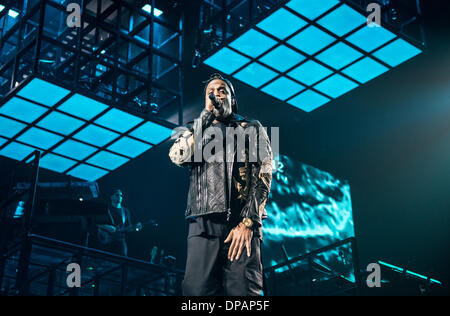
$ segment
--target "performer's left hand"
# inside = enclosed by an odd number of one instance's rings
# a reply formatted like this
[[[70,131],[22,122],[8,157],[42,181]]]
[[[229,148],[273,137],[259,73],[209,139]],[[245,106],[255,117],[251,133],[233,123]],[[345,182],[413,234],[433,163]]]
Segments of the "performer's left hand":
[[[253,231],[245,226],[243,223],[239,223],[235,228],[233,228],[224,242],[226,243],[231,241],[231,244],[229,248],[228,255],[229,261],[238,260],[243,250],[245,245],[247,252],[247,256],[250,257],[251,253],[251,242],[253,235]]]

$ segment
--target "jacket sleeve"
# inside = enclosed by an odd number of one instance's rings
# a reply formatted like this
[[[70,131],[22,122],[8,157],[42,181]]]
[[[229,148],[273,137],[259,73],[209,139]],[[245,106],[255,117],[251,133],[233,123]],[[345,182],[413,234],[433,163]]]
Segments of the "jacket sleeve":
[[[172,137],[175,141],[169,152],[169,156],[172,162],[178,166],[189,166],[193,161],[194,154],[195,150],[202,150],[202,142],[197,142],[198,144],[193,140],[198,139],[202,140],[203,131],[212,123],[215,118],[214,114],[209,111],[204,109],[198,118],[194,120],[193,124],[189,124],[185,126],[177,128],[175,133]]]
[[[258,227],[262,225],[262,219],[266,218],[267,214],[265,210],[265,206],[269,196],[272,177],[272,152],[268,136],[264,128],[261,125],[258,121],[258,145],[257,147],[258,151],[257,162],[250,163],[250,184],[248,196],[246,203],[241,212],[241,218],[249,218],[254,222],[254,227]]]

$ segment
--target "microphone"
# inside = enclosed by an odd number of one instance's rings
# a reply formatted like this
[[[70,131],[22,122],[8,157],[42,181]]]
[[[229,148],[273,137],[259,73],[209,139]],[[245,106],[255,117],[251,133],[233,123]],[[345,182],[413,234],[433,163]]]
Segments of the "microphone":
[[[212,93],[210,93],[209,96],[209,98],[212,102],[214,107],[218,110],[219,110],[220,106],[220,104],[219,103],[215,97],[216,96]]]

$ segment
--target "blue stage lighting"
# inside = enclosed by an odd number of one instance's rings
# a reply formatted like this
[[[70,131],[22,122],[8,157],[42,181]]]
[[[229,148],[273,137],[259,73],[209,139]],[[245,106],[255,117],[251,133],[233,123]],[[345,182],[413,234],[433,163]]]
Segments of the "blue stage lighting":
[[[95,123],[102,126],[107,127],[120,133],[124,133],[143,121],[143,119],[133,115],[127,113],[117,109],[111,109],[95,121]]]
[[[374,78],[377,77],[387,71],[388,71],[388,68],[377,62],[373,58],[367,57],[363,59],[342,70],[343,73],[356,80],[361,83],[365,83]]]
[[[306,112],[310,112],[330,101],[331,100],[326,97],[321,95],[311,90],[307,90],[286,102]]]
[[[119,167],[129,161],[129,159],[115,154],[104,151],[101,151],[92,157],[87,160],[87,163],[101,167],[112,171],[113,170]]]
[[[141,142],[136,140],[129,137],[123,137],[118,140],[108,147],[107,149],[114,152],[127,156],[131,158],[135,158],[152,147],[152,145]]]
[[[60,101],[70,93],[70,91],[50,83],[42,80],[38,78],[34,78],[34,79],[18,92],[18,96],[20,96],[49,107],[53,106]]]
[[[147,122],[135,130],[130,133],[130,135],[137,138],[148,142],[155,145],[161,142],[170,137],[172,130],[164,126],[156,124],[152,122]]]
[[[82,126],[85,122],[80,120],[58,112],[54,111],[45,117],[37,123],[37,126],[65,135],[69,135],[70,134]]]
[[[296,82],[285,77],[280,77],[266,86],[261,89],[262,91],[279,99],[283,101],[287,99],[297,93],[303,90],[306,87]]]
[[[238,51],[243,53],[249,56],[254,58],[260,55],[268,50],[277,44],[277,42],[271,38],[253,29],[251,29],[245,33],[231,43],[230,46]]]
[[[107,174],[109,171],[91,166],[85,164],[81,164],[68,172],[68,174],[73,176],[74,177],[82,179],[89,181],[95,181]]]
[[[335,74],[314,86],[315,89],[331,97],[336,98],[340,96],[357,87],[358,84],[346,78],[339,74]]]
[[[292,0],[286,5],[293,10],[301,14],[311,20],[315,19],[336,5],[340,3],[338,0]]]
[[[59,110],[78,117],[87,120],[89,120],[96,116],[108,108],[108,106],[100,102],[94,100],[90,98],[77,94],[75,94],[58,107],[58,111]]]
[[[27,123],[31,123],[45,113],[48,109],[48,108],[41,106],[35,104],[25,100],[17,97],[14,97],[0,107],[0,114],[14,118],[23,121]]]
[[[345,4],[344,4],[339,7],[328,14],[322,18],[318,20],[318,24],[329,30],[333,33],[339,36],[343,36],[356,28],[366,23],[367,23],[367,18],[363,15],[351,8]]]
[[[151,14],[151,12],[152,8],[150,4],[147,4],[143,6],[142,9],[144,11]],[[154,11],[153,15],[157,17],[161,16],[163,13],[164,12],[156,8],[154,8],[154,10],[152,11]]]
[[[43,149],[48,149],[63,139],[63,137],[46,131],[36,127],[32,127],[24,133],[17,138],[17,140],[35,147]]]
[[[2,12],[4,10],[5,6],[0,4],[0,12]]]
[[[97,148],[77,141],[71,140],[69,139],[54,149],[53,152],[54,152],[58,154],[78,160],[82,160],[94,153],[94,152],[98,150]]]
[[[365,26],[356,32],[347,37],[346,40],[351,43],[367,52],[370,52],[391,40],[396,37],[394,34],[382,27],[373,27]]]
[[[56,155],[49,153],[40,159],[40,164],[39,162],[40,167],[41,167],[57,172],[62,173],[66,171],[68,169],[76,164],[76,161],[69,159]]]
[[[75,139],[83,141],[96,146],[101,147],[107,144],[120,136],[120,134],[110,131],[95,125],[89,125],[73,136]]]
[[[249,62],[250,59],[226,47],[225,47],[204,61],[204,63],[226,74],[230,74]]]
[[[393,42],[389,44],[374,52],[373,55],[393,67],[397,66],[402,63],[421,53],[422,51],[409,43],[402,39],[398,39]]]
[[[6,146],[0,151],[0,155],[21,161],[38,147],[42,153],[41,166],[52,171],[69,174],[77,178],[94,181],[153,147],[171,136],[171,129],[148,121],[143,124],[144,119],[87,97],[79,94],[74,94],[70,91],[38,78],[34,78],[23,86],[9,101],[0,106],[0,147]],[[110,143],[110,152],[101,149]],[[127,136],[129,135],[143,140],[141,141]],[[86,165],[82,162],[87,159]]]
[[[15,142],[11,142],[11,143],[1,150],[0,151],[0,155],[3,156],[17,160],[21,161],[22,160],[36,150],[35,148],[22,144]]]
[[[283,8],[281,8],[272,14],[261,22],[257,24],[257,27],[278,38],[281,40],[283,40],[306,25],[308,25],[306,21],[295,15]]]
[[[346,66],[359,58],[363,56],[360,52],[341,42],[340,41],[315,57],[320,61],[327,64],[333,68],[338,70]]]
[[[13,18],[15,18],[20,14],[16,11],[11,9],[8,11],[8,15]]]
[[[289,72],[287,75],[307,85],[312,85],[322,79],[331,74],[332,72],[331,70],[311,60],[309,60],[298,67]]]
[[[298,34],[289,40],[288,39],[288,43],[298,49],[308,54],[313,55],[336,40],[336,38],[320,30],[314,26],[310,26]]]
[[[260,87],[262,85],[277,76],[277,73],[262,65],[258,63],[254,62],[249,65],[234,75],[234,77],[256,88]]]
[[[5,143],[7,142],[7,139],[0,137],[0,147]]]
[[[0,116],[0,135],[9,138],[13,137],[26,127],[26,125],[17,121],[13,120]]]
[[[271,51],[262,57],[261,56],[260,61],[269,66],[281,72],[284,72],[289,69],[298,64],[306,58],[304,56],[285,46],[281,45]]]

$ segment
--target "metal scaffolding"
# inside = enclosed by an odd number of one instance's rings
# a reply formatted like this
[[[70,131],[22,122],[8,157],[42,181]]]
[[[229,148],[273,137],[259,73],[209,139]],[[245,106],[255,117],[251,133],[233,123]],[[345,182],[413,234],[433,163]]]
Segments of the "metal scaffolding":
[[[0,13],[0,103],[4,103],[22,87],[36,77],[51,82],[114,106],[162,124],[166,121],[168,128],[182,123],[183,92],[182,94],[183,14],[179,7],[174,5],[175,1],[154,1],[84,0],[21,0],[8,2]],[[158,7],[165,11],[161,17],[151,13]],[[142,9],[145,3],[151,3],[151,11]],[[172,117],[178,111],[178,116]]]

